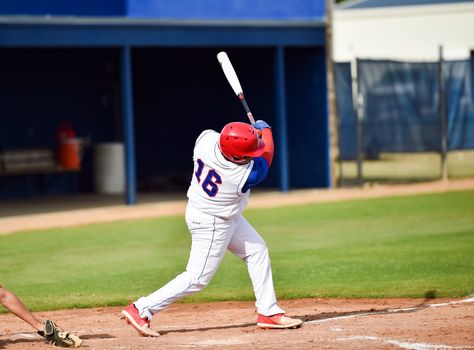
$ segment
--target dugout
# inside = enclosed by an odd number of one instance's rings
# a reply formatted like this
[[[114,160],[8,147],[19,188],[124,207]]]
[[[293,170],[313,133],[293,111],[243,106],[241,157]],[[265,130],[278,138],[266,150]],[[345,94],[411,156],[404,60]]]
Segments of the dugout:
[[[272,125],[276,142],[276,159],[264,186],[282,189],[330,186],[329,141],[326,84],[324,18],[308,19],[314,14],[297,7],[307,18],[289,21],[284,18],[207,20],[130,18],[138,15],[132,11],[122,17],[89,14],[66,18],[63,9],[55,16],[17,16],[10,13],[0,17],[0,80],[2,124],[0,131],[0,148],[5,149],[41,146],[54,147],[58,128],[64,120],[73,124],[78,135],[87,139],[91,145],[102,142],[119,141],[126,145],[126,202],[135,203],[137,191],[159,191],[186,188],[192,169],[192,146],[199,132],[206,128],[218,129],[227,122],[246,119],[245,114],[218,65],[215,55],[222,50],[226,50],[235,65],[252,111],[257,118],[265,119]],[[81,171],[61,174],[40,174],[47,186],[41,189],[36,174],[26,178],[5,177],[0,174],[0,197],[11,197],[36,194],[89,192],[93,191],[92,147],[85,147]],[[93,6],[87,0],[82,6]]]

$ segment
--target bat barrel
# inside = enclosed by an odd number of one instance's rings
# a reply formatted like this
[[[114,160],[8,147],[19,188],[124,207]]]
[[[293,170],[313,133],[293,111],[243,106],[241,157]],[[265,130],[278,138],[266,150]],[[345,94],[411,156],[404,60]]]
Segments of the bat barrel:
[[[251,123],[255,123],[254,118],[244,98],[243,91],[236,73],[226,53],[222,51],[218,53],[217,58],[226,77],[228,81],[235,93],[241,101],[246,111],[248,117]]]

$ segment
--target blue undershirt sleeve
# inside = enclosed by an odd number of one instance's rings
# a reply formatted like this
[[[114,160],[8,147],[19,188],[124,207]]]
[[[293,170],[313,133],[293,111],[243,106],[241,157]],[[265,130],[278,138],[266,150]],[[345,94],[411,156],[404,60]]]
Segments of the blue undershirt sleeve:
[[[242,193],[247,192],[251,188],[255,186],[267,177],[269,167],[266,160],[262,157],[258,157],[253,160],[254,161],[253,166],[251,170],[247,180],[242,189]]]

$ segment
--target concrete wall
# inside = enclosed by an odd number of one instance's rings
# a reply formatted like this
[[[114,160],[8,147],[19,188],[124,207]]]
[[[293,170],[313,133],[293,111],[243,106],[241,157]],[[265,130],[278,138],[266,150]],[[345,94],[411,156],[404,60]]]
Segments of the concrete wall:
[[[335,9],[333,18],[334,42],[334,60],[339,61],[350,61],[355,57],[362,58],[408,60],[438,60],[439,46],[443,46],[446,59],[465,59],[469,57],[469,51],[474,49],[474,2],[466,3],[412,6],[400,7],[389,7],[365,9]]]

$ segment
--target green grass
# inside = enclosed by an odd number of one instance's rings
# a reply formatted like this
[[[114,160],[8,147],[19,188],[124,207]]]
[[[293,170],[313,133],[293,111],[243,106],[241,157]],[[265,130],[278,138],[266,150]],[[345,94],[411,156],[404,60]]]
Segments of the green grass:
[[[433,180],[441,178],[441,157],[439,153],[381,153],[378,160],[363,160],[362,165],[362,175],[364,180],[368,182],[404,182]],[[474,177],[474,150],[464,150],[462,151],[450,151],[447,155],[447,162],[448,178],[453,179],[470,178]],[[343,161],[342,164],[338,163],[336,164],[343,167],[337,169],[342,174],[343,180],[354,181],[357,177],[357,161]]]
[[[277,296],[281,299],[307,297],[459,297],[474,293],[474,191],[435,194],[329,203],[268,209],[248,210],[245,215],[265,239],[269,247]],[[152,292],[184,270],[189,253],[190,237],[182,216],[81,226],[74,228],[45,230],[0,236],[0,282],[16,293],[33,310],[48,310],[65,308],[124,305],[130,300]],[[245,265],[229,253],[208,288],[184,301],[253,300],[253,293]]]

